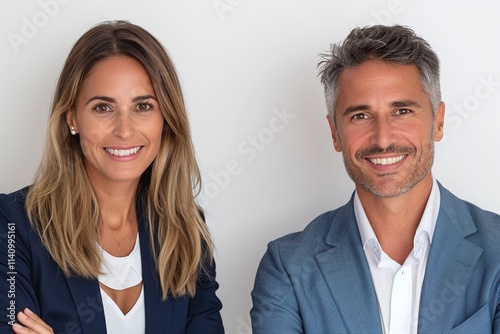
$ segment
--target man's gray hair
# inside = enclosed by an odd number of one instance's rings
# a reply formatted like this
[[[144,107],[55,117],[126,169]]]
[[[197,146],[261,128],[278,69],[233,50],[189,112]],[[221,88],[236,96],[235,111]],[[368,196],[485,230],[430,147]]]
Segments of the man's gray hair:
[[[421,77],[422,87],[429,97],[434,113],[441,101],[440,80],[440,69],[438,56],[431,48],[428,42],[416,35],[412,29],[398,25],[390,26],[376,25],[367,27],[353,29],[342,43],[332,44],[329,53],[321,55],[323,59],[319,63],[321,82],[324,86],[327,109],[329,116],[335,121],[334,112],[339,91],[338,84],[338,78],[341,71],[346,68],[353,68],[368,60],[378,60],[393,64],[403,65],[412,64],[416,65]]]

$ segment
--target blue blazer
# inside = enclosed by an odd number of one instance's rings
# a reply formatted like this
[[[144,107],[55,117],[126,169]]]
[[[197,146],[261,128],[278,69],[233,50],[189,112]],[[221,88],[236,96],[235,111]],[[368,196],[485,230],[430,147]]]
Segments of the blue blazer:
[[[0,324],[0,333],[11,333],[10,322],[17,313],[27,307],[36,313],[53,328],[55,333],[78,333],[95,334],[106,333],[105,319],[98,281],[74,277],[68,278],[63,275],[42,244],[38,235],[32,228],[26,216],[24,204],[27,189],[8,195],[0,194],[0,307],[1,311]],[[201,275],[196,295],[192,297],[173,298],[170,294],[165,302],[161,301],[161,290],[150,249],[150,242],[142,215],[138,214],[145,305],[146,333],[190,333],[194,334],[205,333],[224,333],[220,312],[222,305],[215,293],[218,287],[215,277],[215,265],[209,266],[209,276]]]
[[[347,205],[319,216],[301,232],[288,235],[270,243],[258,269],[254,288],[252,292],[253,304],[251,315],[254,334],[297,333],[324,334],[337,333],[382,333],[377,299],[356,223],[352,197]],[[500,333],[500,216],[460,200],[440,185],[441,204],[430,250],[421,295],[418,333]]]

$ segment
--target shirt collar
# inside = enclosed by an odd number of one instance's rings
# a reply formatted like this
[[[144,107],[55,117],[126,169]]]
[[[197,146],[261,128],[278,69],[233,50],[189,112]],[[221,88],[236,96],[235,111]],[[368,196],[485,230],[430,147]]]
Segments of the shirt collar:
[[[433,182],[431,191],[419,225],[416,231],[414,239],[414,256],[420,260],[421,251],[424,243],[428,237],[431,244],[440,206],[440,191],[436,180],[433,177]],[[368,245],[373,250],[379,264],[383,259],[383,255],[386,255],[381,251],[381,247],[368,219],[356,190],[355,192],[354,197],[354,211],[362,243],[364,250]]]
[[[440,204],[441,200],[439,187],[436,180],[433,177],[433,184],[432,189],[430,194],[420,222],[415,234],[414,243],[414,254],[418,259],[422,244],[420,241],[425,240],[426,234],[429,239],[429,243],[432,244],[433,235],[437,221],[438,213],[439,215]]]

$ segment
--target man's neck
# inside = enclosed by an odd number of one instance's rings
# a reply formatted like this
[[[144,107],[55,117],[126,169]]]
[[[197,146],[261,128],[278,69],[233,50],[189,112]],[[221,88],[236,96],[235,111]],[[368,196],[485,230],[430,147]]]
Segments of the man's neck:
[[[433,180],[430,173],[424,179],[403,195],[389,198],[384,198],[378,197],[358,187],[357,192],[367,217],[378,240],[384,252],[397,262],[402,264],[410,253],[413,248],[413,240],[427,203],[432,188]]]

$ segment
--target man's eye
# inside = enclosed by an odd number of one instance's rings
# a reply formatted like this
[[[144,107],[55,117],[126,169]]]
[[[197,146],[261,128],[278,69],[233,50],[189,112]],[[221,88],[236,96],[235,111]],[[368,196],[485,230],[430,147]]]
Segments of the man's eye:
[[[354,115],[350,118],[356,120],[366,119],[367,117],[367,115],[363,113],[359,113]]]
[[[411,113],[411,110],[407,109],[399,109],[396,111],[396,115],[403,115]]]

